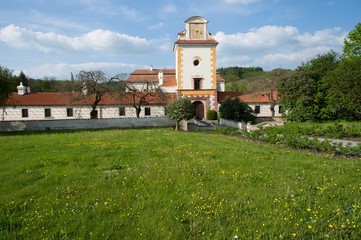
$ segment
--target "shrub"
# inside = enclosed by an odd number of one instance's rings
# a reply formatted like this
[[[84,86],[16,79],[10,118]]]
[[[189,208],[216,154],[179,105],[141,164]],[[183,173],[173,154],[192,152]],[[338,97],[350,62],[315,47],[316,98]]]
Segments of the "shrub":
[[[207,113],[207,120],[217,120],[217,112],[214,110],[208,110]]]
[[[336,123],[333,124],[326,127],[325,132],[325,136],[333,138],[341,138],[345,136],[345,133],[342,125],[336,122]]]
[[[233,99],[227,97],[224,103],[222,103],[220,108],[219,110],[222,117],[226,119],[233,120],[241,122],[241,121],[248,122],[250,121],[253,122],[255,121],[255,116],[251,107],[237,98]]]
[[[172,120],[176,121],[176,132],[178,129],[178,125],[181,120],[188,120],[192,118],[194,112],[194,108],[191,101],[187,98],[186,97],[182,97],[167,105],[166,108],[167,117]]]
[[[234,136],[239,135],[239,130],[235,128],[228,126],[224,128],[217,128],[215,132],[219,134],[228,135]]]

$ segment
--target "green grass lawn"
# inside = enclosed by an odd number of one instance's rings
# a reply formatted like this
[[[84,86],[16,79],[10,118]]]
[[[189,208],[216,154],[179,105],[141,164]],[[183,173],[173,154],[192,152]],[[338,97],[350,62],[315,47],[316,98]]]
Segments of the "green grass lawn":
[[[3,239],[232,239],[237,235],[239,239],[277,239],[281,238],[312,239],[358,239],[361,235],[361,160],[342,158],[338,159],[294,150],[279,146],[250,142],[231,137],[213,134],[175,132],[171,129],[139,129],[135,130],[113,130],[0,135],[0,235]]]

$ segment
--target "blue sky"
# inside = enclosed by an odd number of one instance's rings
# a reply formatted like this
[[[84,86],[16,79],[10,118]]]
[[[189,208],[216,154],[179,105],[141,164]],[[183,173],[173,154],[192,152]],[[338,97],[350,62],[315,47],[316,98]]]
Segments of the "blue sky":
[[[361,0],[180,0],[159,0],[155,1],[117,0],[0,0],[0,65],[12,69],[16,75],[21,70],[31,78],[55,77],[59,79],[70,79],[70,73],[76,74],[81,70],[102,70],[108,74],[128,73],[138,68],[148,68],[151,64],[156,68],[174,68],[175,62],[173,44],[177,39],[177,33],[184,29],[186,19],[194,15],[204,16],[208,21],[208,30],[219,43],[217,50],[217,67],[238,66],[248,67],[253,66],[269,70],[276,68],[288,68],[293,69],[302,63],[331,50],[342,53],[343,39],[361,20]]]

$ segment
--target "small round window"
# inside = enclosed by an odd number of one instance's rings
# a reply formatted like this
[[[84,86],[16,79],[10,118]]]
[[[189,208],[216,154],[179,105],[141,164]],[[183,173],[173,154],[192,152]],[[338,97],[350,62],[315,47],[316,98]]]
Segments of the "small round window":
[[[200,62],[198,59],[195,59],[193,62],[194,67],[195,66],[198,66]]]

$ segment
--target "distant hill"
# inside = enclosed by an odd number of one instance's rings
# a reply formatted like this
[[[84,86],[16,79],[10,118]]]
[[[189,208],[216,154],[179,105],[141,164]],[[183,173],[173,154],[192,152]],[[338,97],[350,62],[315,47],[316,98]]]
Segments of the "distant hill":
[[[239,67],[235,66],[231,67],[220,68],[217,70],[222,77],[226,80],[226,91],[231,91],[248,92],[269,90],[270,86],[270,81],[273,81],[275,77],[274,74],[275,71],[279,71],[283,73],[288,72],[286,73],[291,73],[291,70],[281,69],[276,69],[269,71],[265,71],[260,67]]]

